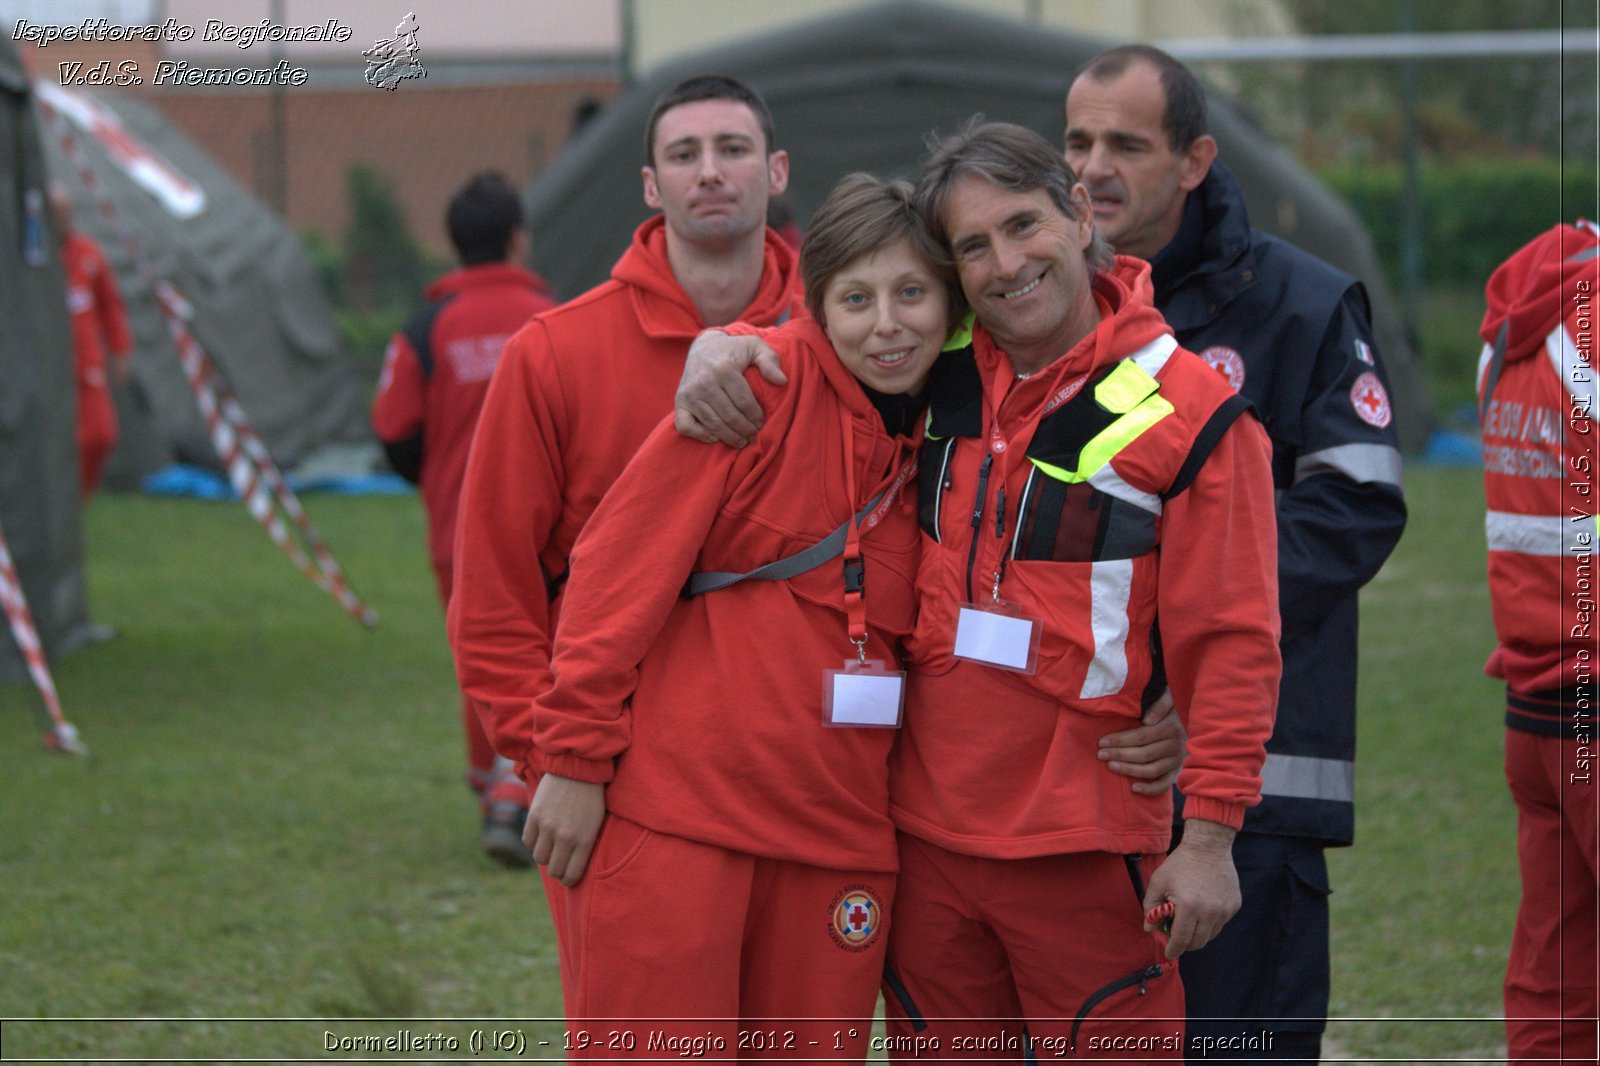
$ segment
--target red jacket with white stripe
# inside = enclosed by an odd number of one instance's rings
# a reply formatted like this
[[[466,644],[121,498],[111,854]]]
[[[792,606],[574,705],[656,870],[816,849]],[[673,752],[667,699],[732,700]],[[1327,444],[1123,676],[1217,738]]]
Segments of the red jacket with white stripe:
[[[575,547],[555,648],[552,687],[537,700],[535,737],[547,772],[587,781],[608,781],[607,809],[654,830],[738,851],[825,867],[888,870],[895,868],[894,829],[888,817],[888,760],[894,730],[822,725],[823,674],[853,657],[844,604],[844,570],[838,557],[787,580],[750,579],[688,600],[679,596],[691,572],[745,572],[813,547],[883,492],[886,496],[861,523],[868,657],[896,666],[899,642],[912,628],[919,538],[913,492],[905,491],[914,471],[915,441],[886,435],[882,418],[813,322],[804,320],[759,334],[779,352],[790,382],[780,389],[747,374],[768,416],[753,445],[739,450],[694,442],[677,434],[670,418],[654,431],[591,517]]]
[[[460,503],[449,632],[461,689],[483,709],[497,751],[514,762],[530,784],[539,774],[533,736],[533,701],[550,686],[549,657],[572,545],[608,489],[662,418],[670,413],[688,347],[703,327],[697,307],[678,282],[667,259],[664,220],[659,215],[642,224],[607,282],[531,321],[508,342],[492,380],[471,451]],[[739,320],[765,326],[805,313],[794,253],[769,229],[759,287]]]
[[[1592,222],[1554,227],[1515,253],[1493,273],[1486,287],[1487,310],[1480,332],[1485,344],[1477,375],[1485,457],[1486,528],[1491,601],[1499,644],[1486,665],[1488,674],[1505,679],[1514,698],[1585,684],[1592,694],[1597,664],[1594,471],[1597,459],[1594,356],[1595,303],[1600,285],[1600,239]],[[1548,733],[1562,714],[1556,707],[1516,706],[1507,724]]]
[[[918,586],[921,614],[909,650],[915,674],[891,786],[893,816],[901,829],[958,852],[1000,859],[1088,850],[1164,852],[1171,832],[1171,796],[1138,796],[1095,755],[1100,736],[1135,724],[1151,669],[1152,631],[1158,615],[1168,677],[1191,740],[1180,782],[1188,816],[1239,827],[1245,808],[1258,802],[1265,741],[1271,732],[1280,668],[1274,507],[1268,438],[1225,380],[1176,343],[1150,301],[1149,265],[1121,256],[1093,282],[1097,303],[1111,330],[1101,351],[1094,332],[1051,365],[1021,381],[987,332],[977,328],[967,385],[951,390],[944,375],[961,365],[946,354],[930,387],[930,424],[922,461],[923,557]],[[1043,624],[1036,673],[1023,675],[952,656],[960,605],[990,602],[999,571],[998,597]]]

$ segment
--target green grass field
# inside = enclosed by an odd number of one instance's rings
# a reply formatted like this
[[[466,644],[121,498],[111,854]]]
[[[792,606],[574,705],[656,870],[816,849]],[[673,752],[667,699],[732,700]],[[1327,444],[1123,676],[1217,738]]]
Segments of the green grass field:
[[[412,1060],[426,1035],[441,1032],[462,1042],[437,1058],[471,1058],[470,1033],[483,1030],[490,1059],[494,1029],[520,1029],[526,1057],[560,1055],[560,1010],[553,941],[534,878],[495,867],[476,850],[477,812],[465,785],[450,661],[424,555],[419,507],[409,498],[311,498],[309,508],[358,589],[384,616],[377,631],[364,632],[291,568],[238,505],[106,495],[87,515],[90,587],[97,617],[123,634],[57,665],[61,697],[94,754],[78,760],[42,751],[36,695],[26,684],[0,686],[0,1010],[6,1059],[385,1057],[329,1041],[409,1033]],[[1480,674],[1492,638],[1482,573],[1481,492],[1476,471],[1416,469],[1407,476],[1413,523],[1396,556],[1366,595],[1358,845],[1333,856],[1336,971],[1330,1049],[1346,1060],[1480,1059],[1503,1055],[1498,986],[1516,896],[1512,809],[1499,768],[1501,710],[1495,685]]]

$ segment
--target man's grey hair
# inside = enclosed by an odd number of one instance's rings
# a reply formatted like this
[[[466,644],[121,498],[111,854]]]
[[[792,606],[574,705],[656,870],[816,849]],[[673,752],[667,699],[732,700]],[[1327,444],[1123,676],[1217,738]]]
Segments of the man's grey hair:
[[[1073,186],[1080,182],[1059,151],[1035,132],[1010,123],[988,122],[975,115],[961,130],[935,144],[922,168],[915,192],[917,208],[930,232],[948,248],[950,240],[944,217],[950,190],[959,178],[976,176],[1004,189],[1021,192],[1043,189],[1057,208],[1069,219],[1077,221],[1081,212],[1070,196]],[[1112,266],[1112,248],[1096,229],[1084,256],[1091,276]]]

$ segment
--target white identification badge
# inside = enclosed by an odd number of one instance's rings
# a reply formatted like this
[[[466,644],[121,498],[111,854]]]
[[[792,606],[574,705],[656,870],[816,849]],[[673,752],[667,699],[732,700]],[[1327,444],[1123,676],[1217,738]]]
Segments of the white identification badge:
[[[1021,615],[1013,604],[997,601],[987,605],[963,604],[960,609],[953,652],[955,657],[1026,674],[1034,674],[1042,628],[1038,620]]]
[[[882,660],[847,660],[842,668],[824,670],[823,725],[845,727],[897,728],[901,725],[905,688],[905,672],[900,670],[886,670]]]

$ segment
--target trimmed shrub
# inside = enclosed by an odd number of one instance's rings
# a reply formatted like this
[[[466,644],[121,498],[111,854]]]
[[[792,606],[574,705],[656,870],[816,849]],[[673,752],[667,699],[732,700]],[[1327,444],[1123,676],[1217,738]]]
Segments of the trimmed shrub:
[[[1597,217],[1597,166],[1538,159],[1479,159],[1448,165],[1424,164],[1420,177],[1423,276],[1429,284],[1440,282],[1482,285],[1494,268],[1525,242],[1558,222]],[[1387,278],[1400,286],[1405,194],[1404,170],[1396,165],[1373,167],[1343,165],[1320,169],[1317,176],[1353,206],[1368,227]]]

